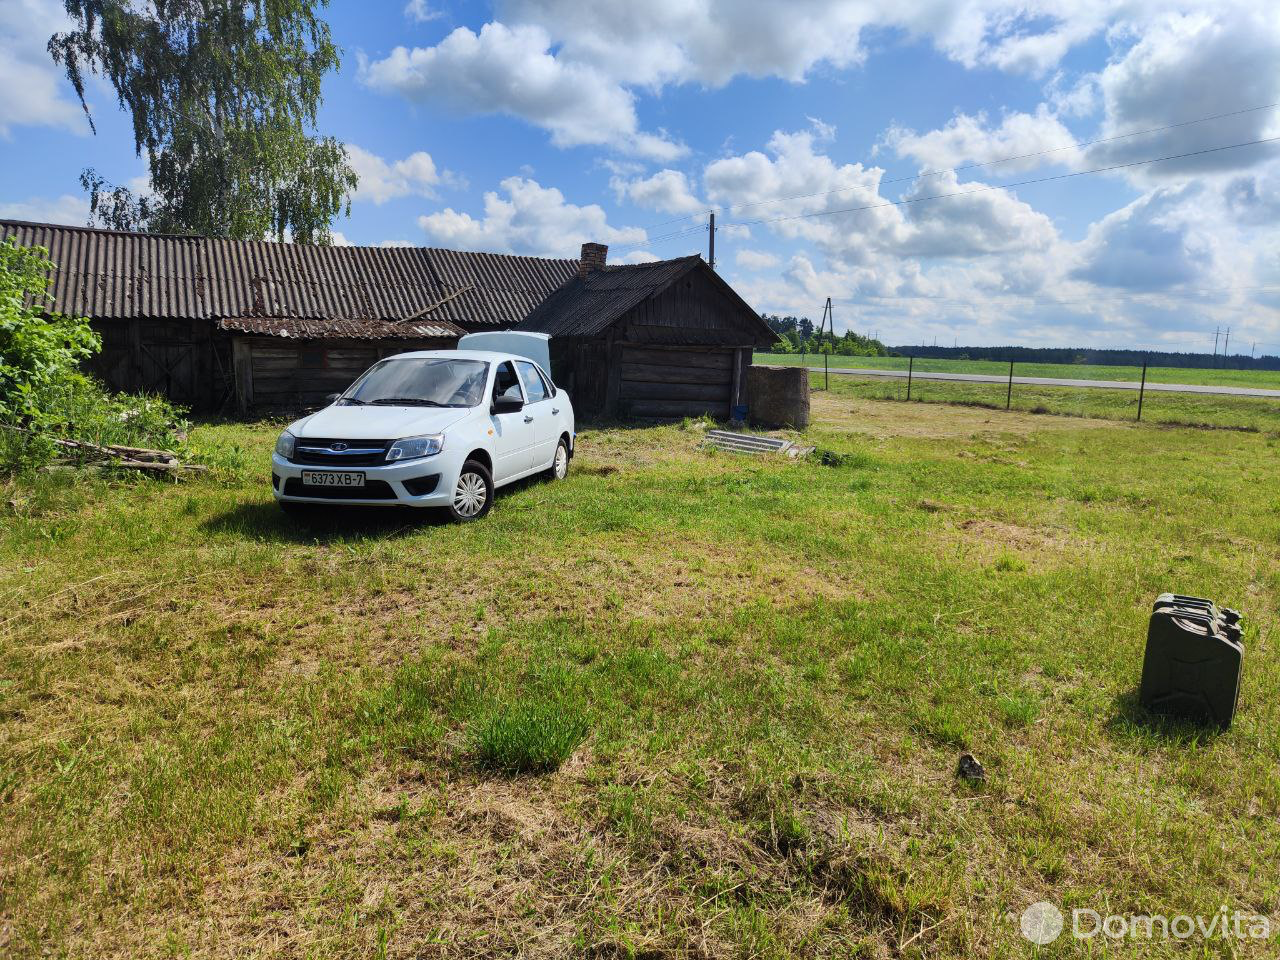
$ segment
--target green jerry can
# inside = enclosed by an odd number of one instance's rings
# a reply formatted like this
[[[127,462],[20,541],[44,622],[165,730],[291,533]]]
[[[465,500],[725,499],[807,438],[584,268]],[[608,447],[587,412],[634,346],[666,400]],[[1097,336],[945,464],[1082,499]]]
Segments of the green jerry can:
[[[1214,724],[1223,729],[1230,727],[1237,706],[1243,658],[1239,612],[1220,607],[1210,600],[1173,594],[1162,594],[1156,599],[1150,619],[1139,697],[1141,704],[1148,710]]]

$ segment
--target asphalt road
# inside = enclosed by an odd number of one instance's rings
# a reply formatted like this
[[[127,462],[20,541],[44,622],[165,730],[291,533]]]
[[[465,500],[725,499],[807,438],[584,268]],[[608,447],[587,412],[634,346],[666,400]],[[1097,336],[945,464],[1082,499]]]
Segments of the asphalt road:
[[[1219,385],[1208,385],[1157,383],[1147,380],[1146,390],[1151,391],[1258,397],[1280,397],[1280,390]],[[1014,376],[1013,384],[1139,391],[1140,382]],[[918,371],[912,373],[912,378],[919,380],[951,381],[1006,384],[1009,380],[1008,376]],[[829,372],[834,375],[852,375],[870,377],[907,378],[907,371],[860,368],[831,367]],[[810,372],[823,373],[823,367],[807,367]]]

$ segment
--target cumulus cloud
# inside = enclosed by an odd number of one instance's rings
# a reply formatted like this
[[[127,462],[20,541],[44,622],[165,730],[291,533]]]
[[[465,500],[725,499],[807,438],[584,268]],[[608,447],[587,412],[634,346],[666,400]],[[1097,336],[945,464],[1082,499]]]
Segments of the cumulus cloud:
[[[409,0],[404,9],[405,16],[419,23],[427,22],[442,18],[445,14],[432,6],[425,0]]]
[[[1090,164],[1125,163],[1280,135],[1280,111],[1276,108],[1240,113],[1203,123],[1185,124],[1189,120],[1280,102],[1280,19],[1273,8],[1224,5],[1209,12],[1169,15],[1120,35],[1134,42],[1098,75],[1097,81],[1106,113],[1100,137],[1115,137],[1173,124],[1183,124],[1157,133],[1097,144],[1087,151]],[[1239,148],[1135,169],[1139,182],[1196,173],[1250,168],[1280,154],[1275,144]]]
[[[1029,170],[1044,164],[1074,165],[1080,157],[1072,133],[1042,104],[1033,115],[1019,112],[1006,114],[998,126],[991,126],[985,114],[958,114],[942,128],[920,134],[913,130],[895,125],[884,135],[883,142],[899,156],[913,158],[924,170],[937,171],[964,165],[987,164],[1000,160],[990,171],[993,176]]]
[[[663,213],[680,214],[703,212],[707,206],[694,195],[686,175],[676,170],[665,169],[647,178],[627,179],[620,177],[613,178],[610,183],[619,200],[628,199],[637,206]]]
[[[0,98],[0,138],[9,139],[15,126],[27,125],[56,127],[82,134],[88,133],[88,124],[80,105],[68,95],[69,91],[58,68],[53,64],[45,48],[51,34],[68,23],[60,5],[46,0],[8,0],[0,6],[0,89],[5,92]]]
[[[454,175],[438,170],[431,156],[422,150],[392,163],[354,144],[347,144],[346,148],[352,167],[360,178],[354,197],[357,201],[366,200],[380,205],[392,199],[412,195],[435,197],[435,187],[454,182]]]
[[[32,197],[20,202],[0,203],[0,218],[79,226],[83,226],[88,222],[90,214],[89,202],[84,197],[65,194],[53,199],[40,197]]]
[[[773,254],[748,248],[743,248],[735,252],[735,261],[738,266],[750,270],[761,270],[776,267],[780,262],[779,258]]]
[[[398,46],[384,59],[362,65],[361,76],[373,89],[398,92],[416,102],[439,102],[466,113],[505,113],[549,130],[555,144],[566,147],[582,145],[611,146],[656,160],[671,161],[687,151],[660,133],[640,132],[633,95],[591,66],[560,58],[550,52],[552,40],[544,29],[530,25],[509,27],[501,23],[488,23],[477,33],[459,27],[434,47],[408,49]]]
[[[542,186],[535,181],[521,177],[510,177],[501,182],[502,197],[497,191],[485,192],[483,217],[478,219],[450,208],[420,217],[418,223],[432,241],[448,248],[522,254],[561,258],[576,256],[583,242],[591,241],[619,245],[641,245],[645,239],[645,232],[638,228],[614,228],[609,225],[604,210],[596,204],[580,206],[567,202],[560,190]]]

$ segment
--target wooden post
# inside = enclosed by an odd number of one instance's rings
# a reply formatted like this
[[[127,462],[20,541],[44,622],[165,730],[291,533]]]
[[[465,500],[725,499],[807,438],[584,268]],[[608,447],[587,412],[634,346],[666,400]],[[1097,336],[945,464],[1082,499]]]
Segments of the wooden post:
[[[606,376],[604,415],[606,419],[617,418],[619,411],[619,401],[621,382],[622,350],[622,343],[615,339],[614,331],[611,327],[608,333],[607,344],[607,354],[608,358]]]
[[[1011,400],[1013,380],[1014,361],[1010,359],[1008,387],[1006,406],[1007,411],[1011,409]]]
[[[911,398],[913,367],[914,357],[910,355],[909,359],[908,382],[908,386],[906,399],[909,402]]]
[[[744,379],[743,361],[745,352],[743,348],[734,349],[731,397],[730,402],[730,414],[732,418],[734,406],[741,405],[741,398]]]
[[[233,365],[237,410],[243,414],[253,405],[252,348],[244,336],[233,336],[232,343]]]
[[[1145,389],[1145,383],[1149,358],[1144,357],[1137,414],[1137,421],[1141,421],[1142,412]]]

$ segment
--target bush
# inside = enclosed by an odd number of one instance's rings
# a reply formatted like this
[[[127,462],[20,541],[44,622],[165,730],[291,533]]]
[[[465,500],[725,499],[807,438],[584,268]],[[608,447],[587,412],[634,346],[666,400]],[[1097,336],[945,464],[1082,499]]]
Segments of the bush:
[[[53,301],[48,293],[49,274],[53,267],[42,248],[23,248],[12,239],[0,244],[0,419],[42,424],[46,413],[42,406],[50,391],[56,391],[68,375],[76,372],[77,363],[101,349],[101,343],[86,319],[69,317],[49,311]]]
[[[60,451],[52,438],[62,436],[93,443],[172,448],[179,444],[186,427],[181,410],[160,397],[113,394],[78,369],[78,363],[99,350],[102,344],[85,319],[65,316],[51,311],[52,301],[48,293],[51,264],[42,248],[22,248],[11,239],[0,244],[0,471],[17,472],[34,468],[48,462]]]
[[[589,729],[584,713],[570,705],[546,702],[525,701],[510,705],[491,708],[472,724],[471,739],[479,761],[483,766],[508,775],[551,772],[558,768],[584,740]]]

